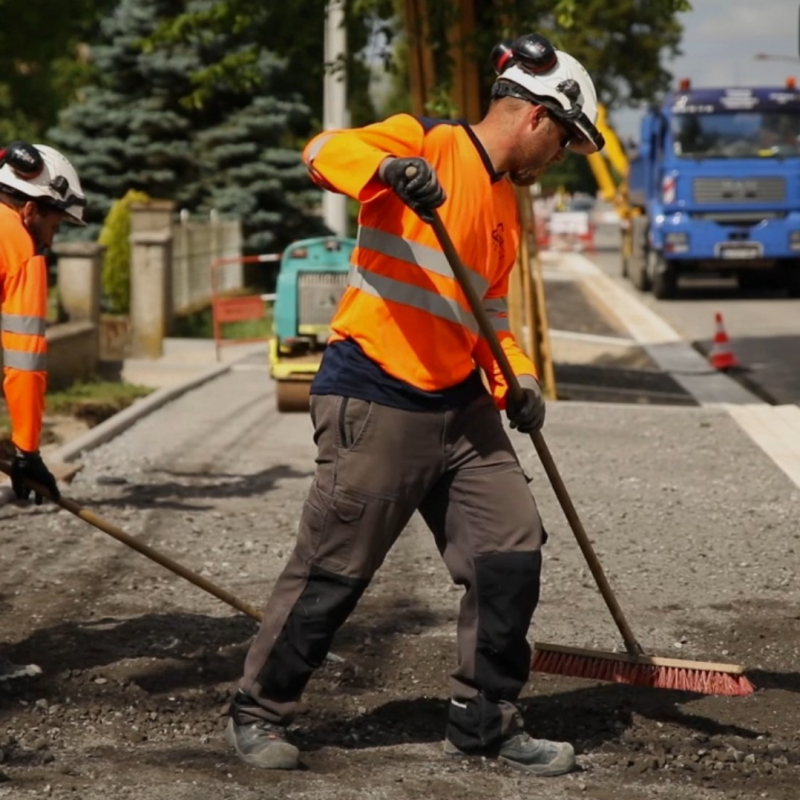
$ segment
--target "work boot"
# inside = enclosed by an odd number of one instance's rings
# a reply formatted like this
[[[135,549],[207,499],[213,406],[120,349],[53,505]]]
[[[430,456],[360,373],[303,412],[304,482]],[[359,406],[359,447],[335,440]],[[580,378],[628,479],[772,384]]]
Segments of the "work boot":
[[[496,755],[499,760],[518,770],[538,776],[549,777],[565,774],[573,770],[575,766],[574,750],[571,744],[535,739],[525,732],[521,731],[510,736],[503,740],[489,752],[473,752],[467,753],[460,750],[448,740],[445,740],[444,749],[446,755],[452,757],[464,757],[470,755]]]
[[[244,717],[240,710],[248,705],[257,706],[256,701],[239,691],[231,704],[230,715],[226,730],[226,740],[235,750],[240,759],[250,765],[265,769],[278,769],[289,770],[298,768],[299,758],[299,749],[286,740],[286,727],[258,718]]]
[[[41,668],[34,664],[19,665],[12,662],[0,655],[0,681],[3,681],[26,677],[32,677],[42,673]]]

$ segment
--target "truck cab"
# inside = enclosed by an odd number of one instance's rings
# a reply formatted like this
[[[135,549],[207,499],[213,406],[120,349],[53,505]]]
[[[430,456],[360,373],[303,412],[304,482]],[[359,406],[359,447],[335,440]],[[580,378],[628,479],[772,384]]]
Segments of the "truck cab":
[[[634,210],[629,275],[639,289],[652,289],[656,296],[666,298],[675,294],[678,275],[692,273],[736,274],[744,286],[765,278],[782,283],[792,295],[800,294],[800,94],[791,78],[785,87],[694,89],[685,81],[642,119],[639,151],[631,155],[628,179],[628,201]]]

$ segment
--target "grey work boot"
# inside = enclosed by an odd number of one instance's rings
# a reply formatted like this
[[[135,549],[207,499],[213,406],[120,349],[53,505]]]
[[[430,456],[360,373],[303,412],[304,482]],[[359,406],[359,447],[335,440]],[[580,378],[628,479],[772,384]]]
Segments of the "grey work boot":
[[[12,662],[0,655],[0,681],[12,680],[25,677],[33,677],[42,673],[41,668],[34,664],[29,664],[19,665]]]
[[[282,725],[271,723],[263,719],[243,717],[240,712],[242,701],[248,698],[239,693],[231,704],[230,715],[226,730],[226,740],[235,750],[238,756],[249,765],[265,769],[274,769],[291,770],[298,768],[299,758],[299,749],[286,740],[286,728]]]
[[[573,746],[568,743],[534,739],[523,731],[512,735],[501,742],[498,747],[492,748],[491,755],[497,755],[498,759],[515,769],[538,776],[551,777],[570,773],[575,767],[575,758]],[[448,740],[445,740],[444,749],[446,755],[452,757],[464,757],[470,755],[485,755],[489,753],[466,753],[460,750]]]

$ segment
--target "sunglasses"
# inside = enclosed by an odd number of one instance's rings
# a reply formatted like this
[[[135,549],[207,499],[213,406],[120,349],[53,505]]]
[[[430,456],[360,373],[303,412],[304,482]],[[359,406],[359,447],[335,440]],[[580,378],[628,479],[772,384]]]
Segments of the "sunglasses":
[[[569,129],[552,113],[548,113],[548,116],[558,130],[562,132],[559,141],[560,150],[566,150],[569,146],[574,137],[573,132]]]

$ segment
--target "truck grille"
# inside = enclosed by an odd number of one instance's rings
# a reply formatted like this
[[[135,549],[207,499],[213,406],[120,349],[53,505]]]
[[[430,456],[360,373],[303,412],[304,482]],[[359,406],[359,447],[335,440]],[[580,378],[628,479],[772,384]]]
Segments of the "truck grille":
[[[347,285],[349,273],[345,272],[312,272],[300,273],[298,280],[298,326],[316,326],[325,327],[329,326],[338,303]]]
[[[786,188],[784,177],[756,177],[743,179],[735,178],[696,178],[693,183],[693,194],[695,203],[701,204],[763,202],[781,202],[785,200]]]

